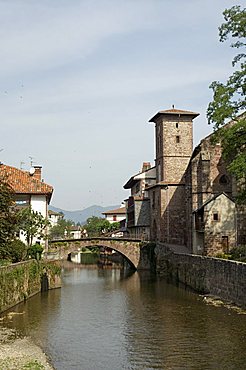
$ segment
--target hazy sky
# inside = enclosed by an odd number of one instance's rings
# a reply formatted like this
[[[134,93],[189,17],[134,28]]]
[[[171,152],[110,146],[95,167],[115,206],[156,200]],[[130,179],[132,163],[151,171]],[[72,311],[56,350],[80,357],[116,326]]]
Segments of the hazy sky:
[[[143,161],[149,161],[154,165],[154,125],[147,122],[157,111],[170,108],[174,103],[176,108],[197,111],[201,114],[194,122],[194,146],[213,129],[206,122],[206,108],[212,96],[209,84],[214,80],[224,81],[231,72],[231,61],[233,53],[228,43],[218,43],[218,27],[223,21],[222,12],[236,3],[225,0],[41,0],[0,0],[0,151],[0,160],[6,164],[20,168],[30,169],[30,156],[35,164],[43,166],[44,181],[55,187],[51,205],[69,210],[82,209],[94,204],[103,205],[118,204],[129,195],[122,187],[129,178],[140,170]]]

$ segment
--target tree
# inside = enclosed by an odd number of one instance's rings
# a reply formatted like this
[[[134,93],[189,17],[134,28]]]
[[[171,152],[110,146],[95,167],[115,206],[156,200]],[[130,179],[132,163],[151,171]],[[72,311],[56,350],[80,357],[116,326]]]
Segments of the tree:
[[[8,244],[15,238],[16,226],[16,213],[13,206],[14,204],[14,197],[12,189],[8,184],[5,179],[1,178],[0,181],[0,259],[5,259],[9,257]]]
[[[102,234],[104,234],[108,232],[119,228],[119,223],[115,223],[111,224],[109,221],[104,218],[96,217],[97,216],[93,216],[89,218],[88,217],[87,222],[84,226],[89,236],[98,236]]]
[[[246,54],[240,51],[233,59],[232,64],[235,69],[233,73],[224,84],[217,81],[212,82],[210,87],[213,91],[213,101],[210,102],[207,110],[208,122],[214,124],[215,134],[215,140],[220,140],[223,152],[223,157],[227,163],[228,169],[235,177],[239,185],[239,194],[238,198],[239,202],[246,203],[246,115],[245,113],[246,101],[245,97],[246,93],[246,64],[245,60]],[[239,6],[233,6],[232,8],[226,9],[223,13],[225,21],[219,28],[220,41],[224,43],[230,36],[232,39],[231,48],[244,49],[246,45],[245,39],[246,35],[246,9]],[[231,120],[235,121],[233,125],[227,124]]]
[[[42,238],[46,237],[46,232],[47,228],[49,225],[49,221],[41,215],[42,214],[31,209],[31,207],[28,207],[23,209],[18,213],[18,225],[19,229],[24,231],[25,233],[26,240],[28,247],[32,246],[34,237],[37,237]]]
[[[68,236],[70,235],[71,227],[73,226],[73,222],[70,220],[66,220],[62,218],[58,220],[57,225],[55,225],[50,229],[49,234],[49,239],[51,240],[55,239],[64,238],[66,234],[66,236]]]

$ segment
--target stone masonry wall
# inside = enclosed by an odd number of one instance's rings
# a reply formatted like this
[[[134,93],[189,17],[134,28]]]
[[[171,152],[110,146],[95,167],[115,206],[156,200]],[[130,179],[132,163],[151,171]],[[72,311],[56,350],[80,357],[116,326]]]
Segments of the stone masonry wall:
[[[225,260],[216,258],[194,255],[170,253],[167,254],[165,250],[157,247],[155,251],[156,255],[156,269],[158,273],[182,283],[200,293],[209,294],[220,297],[221,299],[235,303],[235,304],[246,308],[246,263]]]
[[[0,313],[31,297],[32,296],[41,291],[41,282],[44,275],[47,277],[47,285],[48,289],[56,288],[61,286],[60,273],[60,265],[56,262],[46,262],[42,261],[38,263],[36,260],[30,260],[0,268]]]

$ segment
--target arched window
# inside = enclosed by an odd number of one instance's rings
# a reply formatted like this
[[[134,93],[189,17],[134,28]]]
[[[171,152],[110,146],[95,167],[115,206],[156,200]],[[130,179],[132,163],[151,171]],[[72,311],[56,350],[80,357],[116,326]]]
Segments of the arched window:
[[[229,180],[227,176],[226,175],[222,175],[219,180],[220,185],[227,185],[229,182]]]

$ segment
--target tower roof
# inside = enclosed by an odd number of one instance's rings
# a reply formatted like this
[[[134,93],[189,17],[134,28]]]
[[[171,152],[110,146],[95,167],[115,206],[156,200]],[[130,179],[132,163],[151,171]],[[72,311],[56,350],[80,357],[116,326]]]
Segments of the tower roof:
[[[158,112],[148,121],[151,122],[156,122],[156,119],[160,117],[162,115],[166,116],[170,115],[175,116],[175,115],[180,117],[181,116],[189,116],[193,119],[197,117],[200,114],[192,111],[181,110],[173,108],[172,109],[164,110]]]

